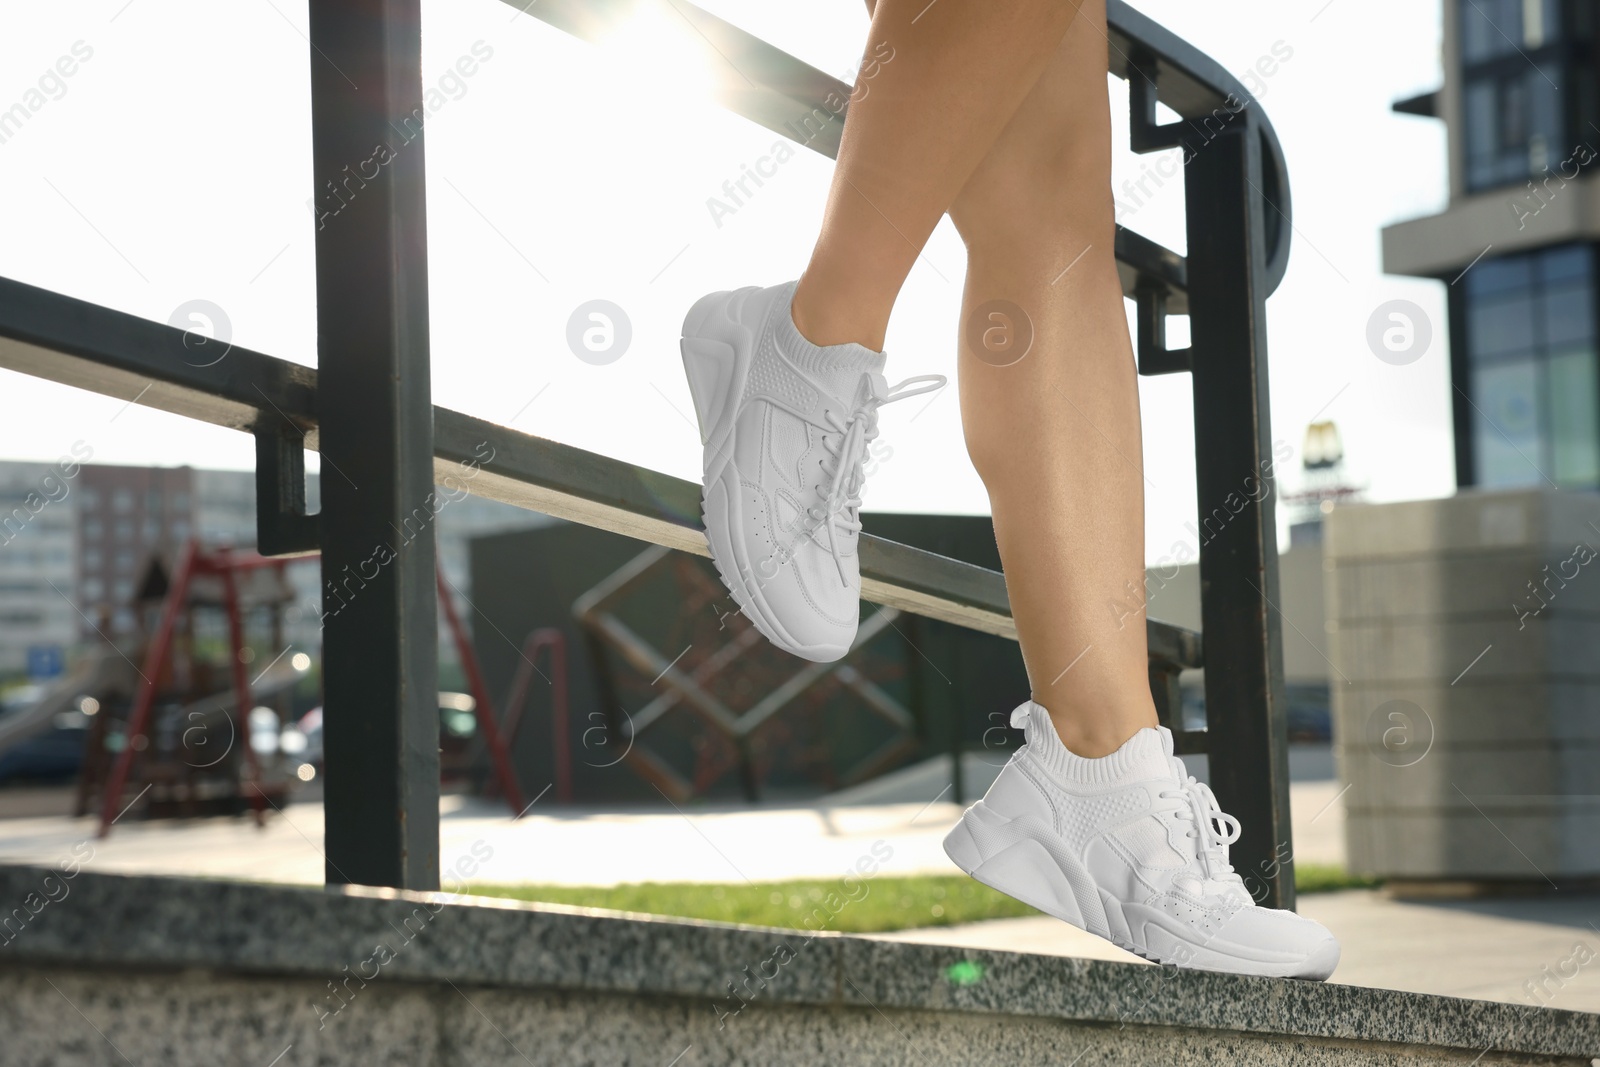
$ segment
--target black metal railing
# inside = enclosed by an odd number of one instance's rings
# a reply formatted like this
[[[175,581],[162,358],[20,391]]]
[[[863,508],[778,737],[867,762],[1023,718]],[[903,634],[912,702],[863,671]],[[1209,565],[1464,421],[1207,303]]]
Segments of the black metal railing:
[[[471,463],[473,493],[702,556],[698,485],[431,405],[430,399],[422,139],[417,137],[316,237],[319,370],[236,347],[211,367],[188,362],[182,330],[0,278],[0,366],[256,435],[260,547],[271,554],[320,548],[324,582],[335,587],[361,575],[360,592],[323,621],[327,880],[430,890],[439,886],[435,601],[432,526],[395,545],[388,531],[405,528],[439,479]],[[1193,378],[1204,646],[1207,728],[1186,730],[1178,698],[1178,673],[1203,664],[1199,634],[1148,621],[1151,691],[1182,752],[1208,752],[1214,791],[1246,828],[1233,854],[1264,903],[1293,906],[1286,744],[1268,408],[1264,303],[1286,267],[1290,229],[1286,169],[1273,128],[1239,82],[1199,51],[1117,0],[1108,0],[1110,71],[1130,82],[1132,145],[1138,152],[1180,147],[1186,160],[1187,258],[1119,226],[1115,249],[1124,290],[1138,305],[1138,366],[1143,374],[1189,371]],[[313,152],[316,174],[334,174],[388,140],[421,98],[418,0],[352,0],[311,6]],[[683,0],[661,0],[692,25],[725,106],[826,155],[835,154],[850,87]],[[1001,574],[867,535],[861,557],[865,599],[993,634],[1016,637]],[[598,39],[647,0],[506,0],[507,4],[577,36]],[[317,448],[338,477],[323,477],[321,513],[304,514],[304,451]],[[1189,315],[1191,344],[1168,350],[1163,325],[1168,314]],[[1157,100],[1181,116],[1169,125],[1154,122]],[[370,566],[380,543],[392,558]]]

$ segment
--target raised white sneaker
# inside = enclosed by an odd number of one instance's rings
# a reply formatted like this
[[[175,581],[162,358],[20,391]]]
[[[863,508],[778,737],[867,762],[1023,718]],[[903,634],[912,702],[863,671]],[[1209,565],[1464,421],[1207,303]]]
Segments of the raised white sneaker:
[[[1044,708],[1029,701],[1012,712],[1012,726],[1025,730],[1026,744],[1014,754],[983,799],[969,807],[943,844],[955,864],[982,883],[1152,961],[1193,968],[1265,976],[1326,979],[1339,961],[1339,944],[1324,926],[1292,912],[1256,906],[1242,879],[1227,862],[1227,848],[1239,835],[1239,822],[1221,811],[1209,787],[1186,774],[1182,761],[1173,755],[1171,733],[1165,728],[1144,728],[1112,755],[1097,759],[1080,758],[1062,745]]]
[[[712,558],[734,600],[759,631],[781,649],[814,661],[841,659],[855,640],[859,618],[858,512],[868,449],[877,434],[877,410],[881,405],[944,386],[943,376],[915,377],[889,389],[882,374],[885,356],[857,344],[818,347],[805,339],[793,324],[791,304],[796,282],[713,293],[695,302],[684,321],[681,352],[704,443],[703,518]]]

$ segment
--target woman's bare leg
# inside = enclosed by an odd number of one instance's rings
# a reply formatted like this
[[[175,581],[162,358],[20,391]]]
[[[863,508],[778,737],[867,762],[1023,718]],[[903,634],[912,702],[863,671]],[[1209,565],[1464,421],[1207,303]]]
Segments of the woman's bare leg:
[[[1044,69],[1055,59],[1058,43],[1076,14],[1077,0],[881,0],[876,5],[865,55],[894,57],[879,63],[868,92],[851,106],[820,236],[792,303],[795,324],[807,339],[819,346],[855,342],[879,351],[895,297],[925,242]]]
[[[1048,60],[946,206],[969,249],[958,371],[967,450],[990,493],[995,527],[1034,700],[1024,723],[1027,743],[944,839],[946,854],[974,878],[1163,963],[1268,976],[1326,979],[1338,964],[1339,943],[1323,925],[1289,912],[1250,908],[1250,893],[1226,860],[1239,824],[1165,755],[1148,685],[1143,583],[1143,482],[1137,381],[1114,258],[1104,0],[1083,0],[1065,36],[1053,37]],[[835,179],[827,229],[807,273],[818,299],[795,324],[825,333],[818,340],[881,341],[888,306],[934,221],[939,192],[983,138],[967,126],[946,138],[924,121],[954,85],[959,115],[995,114],[999,107],[962,42],[951,42],[948,66],[929,65],[899,83],[887,104],[874,89],[847,123],[850,167]],[[903,174],[905,195],[887,177],[875,210],[910,227],[901,250],[879,238],[840,187],[857,175]],[[1015,55],[983,38],[976,51],[990,64]],[[836,277],[857,279],[858,292],[823,288]],[[890,141],[895,151],[880,154],[861,130]]]
[[[946,207],[969,249],[959,361],[961,408],[969,453],[987,488],[1010,597],[1035,700],[1049,710],[1059,737],[1076,754],[1092,757],[1112,752],[1140,728],[1158,724],[1148,684],[1144,602],[1142,445],[1136,375],[1115,263],[1104,1],[1011,5],[879,0],[867,54],[884,41],[895,51],[850,115],[822,234],[794,302],[795,324],[816,344],[856,341],[880,349],[890,306],[923,243]],[[1026,356],[982,348],[990,309],[999,300],[1021,311],[1022,322],[993,320],[993,326],[1032,334]]]
[[[1090,758],[1114,751],[1140,728],[1158,725],[1148,681],[1145,615],[1142,441],[1136,371],[1115,263],[1104,0],[1086,0],[1051,61],[949,210],[969,251],[958,378],[968,451],[989,492],[996,533],[1034,699],[1049,710],[1057,732],[1071,751]],[[1028,353],[972,347],[995,301],[1013,304],[1026,319],[1010,326],[1033,335]]]

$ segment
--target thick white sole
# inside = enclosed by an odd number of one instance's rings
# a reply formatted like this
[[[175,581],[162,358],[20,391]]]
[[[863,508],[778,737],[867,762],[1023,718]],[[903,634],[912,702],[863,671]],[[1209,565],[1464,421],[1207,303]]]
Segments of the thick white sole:
[[[1339,944],[1332,938],[1303,958],[1260,959],[1222,951],[1226,947],[1201,939],[1157,909],[1119,900],[1098,887],[1089,871],[1067,853],[1053,833],[1039,820],[1025,816],[1009,820],[992,812],[979,801],[970,807],[943,841],[945,852],[956,865],[976,880],[1071,925],[1105,939],[1152,962],[1190,968],[1259,976],[1325,980],[1333,971],[1339,959]]]
[[[834,662],[849,652],[849,644],[806,644],[796,640],[786,631],[762,595],[758,572],[732,531],[743,523],[737,474],[732,462],[738,399],[743,395],[759,323],[747,324],[728,309],[739,293],[715,292],[697,301],[687,313],[683,326],[680,349],[704,445],[702,495],[702,517],[711,558],[726,588],[745,616],[774,645],[794,655],[817,662]]]

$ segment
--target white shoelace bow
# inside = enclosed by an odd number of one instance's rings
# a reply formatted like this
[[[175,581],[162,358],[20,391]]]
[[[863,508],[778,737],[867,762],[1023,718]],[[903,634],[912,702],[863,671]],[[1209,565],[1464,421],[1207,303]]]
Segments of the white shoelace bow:
[[[1160,796],[1188,801],[1189,808],[1178,812],[1179,817],[1191,820],[1196,824],[1189,835],[1198,839],[1200,854],[1208,879],[1243,885],[1243,881],[1228,862],[1228,846],[1240,839],[1242,827],[1236,818],[1222,811],[1210,787],[1193,776],[1180,774],[1180,789],[1163,791]]]
[[[818,526],[825,526],[828,532],[828,547],[838,569],[841,581],[847,581],[840,537],[861,530],[858,514],[865,477],[865,462],[868,446],[877,436],[877,411],[884,405],[942,388],[948,383],[942,375],[925,375],[909,378],[881,392],[877,375],[867,375],[868,393],[846,421],[830,410],[826,412],[827,424],[821,428],[841,435],[837,449],[822,439],[832,461],[832,469],[823,468],[832,477],[821,504],[807,509],[811,522],[800,537],[805,537]]]

